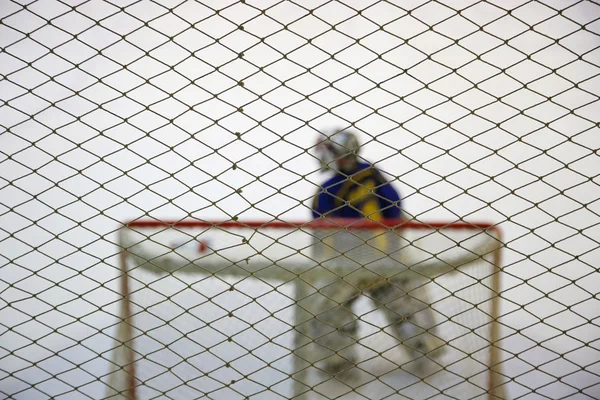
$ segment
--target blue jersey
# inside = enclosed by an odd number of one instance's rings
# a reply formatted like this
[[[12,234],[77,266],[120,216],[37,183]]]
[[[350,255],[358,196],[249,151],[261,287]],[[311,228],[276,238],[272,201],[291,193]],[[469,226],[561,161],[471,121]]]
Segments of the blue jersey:
[[[312,211],[314,219],[322,216],[330,218],[366,218],[377,221],[390,218],[395,219],[401,217],[400,199],[398,193],[389,182],[385,180],[381,173],[371,165],[366,163],[358,163],[356,171],[348,176],[338,173],[325,182],[314,197]]]

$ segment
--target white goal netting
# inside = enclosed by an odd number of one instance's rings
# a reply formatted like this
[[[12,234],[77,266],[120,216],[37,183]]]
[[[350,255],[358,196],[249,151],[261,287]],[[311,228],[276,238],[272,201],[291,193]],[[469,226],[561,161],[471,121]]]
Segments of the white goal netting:
[[[205,395],[215,399],[274,398],[381,398],[394,393],[424,399],[439,391],[460,398],[492,398],[500,383],[498,351],[493,344],[497,337],[498,267],[502,239],[496,228],[479,224],[425,224],[397,221],[377,223],[351,221],[299,223],[227,223],[138,221],[121,230],[123,300],[120,307],[124,321],[119,328],[109,394],[118,392],[125,398],[195,398]],[[322,343],[323,329],[315,329],[315,322],[334,330],[335,307],[344,302],[343,295],[358,297],[350,306],[358,327],[338,349]],[[378,301],[371,293],[388,281],[400,293],[386,302]],[[353,363],[338,374],[332,374],[325,368],[328,358],[338,356]],[[404,312],[402,325],[408,334],[400,338],[385,311]],[[417,346],[423,341],[431,344],[426,350]],[[369,281],[370,287],[360,285]]]

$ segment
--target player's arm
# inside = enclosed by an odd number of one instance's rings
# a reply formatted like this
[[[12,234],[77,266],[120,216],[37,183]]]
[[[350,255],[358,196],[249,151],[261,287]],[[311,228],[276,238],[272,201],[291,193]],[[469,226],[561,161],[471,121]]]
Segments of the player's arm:
[[[312,208],[312,212],[313,218],[320,218],[327,215],[329,213],[335,208],[334,201],[334,197],[327,190],[327,188],[321,188],[313,198]]]
[[[382,211],[384,218],[393,219],[398,219],[402,217],[401,200],[398,191],[393,187],[391,183],[385,182],[378,187],[378,195],[380,200]]]

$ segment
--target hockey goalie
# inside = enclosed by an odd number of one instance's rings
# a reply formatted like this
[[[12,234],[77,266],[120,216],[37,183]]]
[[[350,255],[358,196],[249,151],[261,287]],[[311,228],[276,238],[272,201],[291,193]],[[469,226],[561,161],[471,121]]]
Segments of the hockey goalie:
[[[436,336],[435,322],[424,285],[428,279],[399,264],[398,272],[388,276],[369,270],[369,261],[360,253],[380,251],[382,259],[387,257],[393,247],[398,248],[401,241],[398,232],[389,232],[383,226],[380,232],[366,239],[345,232],[345,237],[356,238],[354,245],[335,242],[335,237],[323,237],[319,258],[326,263],[328,250],[347,258],[348,262],[358,264],[355,271],[329,280],[306,303],[314,317],[310,324],[309,334],[314,342],[317,366],[322,372],[344,379],[353,376],[354,367],[358,364],[357,351],[359,318],[354,309],[358,298],[368,297],[386,317],[387,326],[382,328],[391,333],[403,354],[401,367],[410,362],[414,374],[422,373],[441,352],[444,342]],[[377,168],[359,157],[360,148],[357,136],[353,131],[339,129],[322,133],[313,151],[325,170],[334,174],[319,187],[313,201],[312,212],[314,218],[333,221],[337,219],[378,221],[389,220],[401,221],[402,211],[399,193]]]

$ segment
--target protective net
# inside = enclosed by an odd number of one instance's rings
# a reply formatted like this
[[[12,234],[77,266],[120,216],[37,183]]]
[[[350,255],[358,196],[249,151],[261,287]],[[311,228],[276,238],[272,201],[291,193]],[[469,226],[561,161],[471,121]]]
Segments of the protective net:
[[[600,397],[599,256],[599,164],[600,4],[590,0],[447,0],[247,1],[7,0],[0,2],[0,397],[12,399],[82,398],[333,399],[592,399]],[[352,130],[359,137],[361,161],[372,163],[400,193],[403,220],[309,222],[314,194],[326,178],[314,154],[316,137],[331,128]]]

